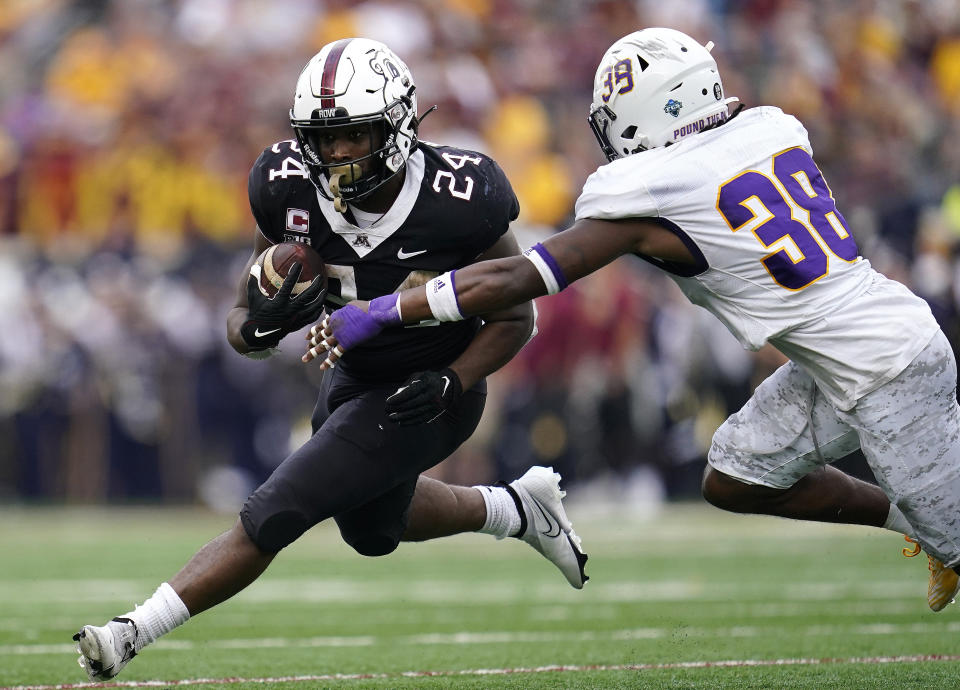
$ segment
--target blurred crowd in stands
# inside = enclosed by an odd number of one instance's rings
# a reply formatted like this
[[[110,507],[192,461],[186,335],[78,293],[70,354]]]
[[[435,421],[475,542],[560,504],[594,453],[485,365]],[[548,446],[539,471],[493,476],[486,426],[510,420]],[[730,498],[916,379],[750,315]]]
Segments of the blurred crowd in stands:
[[[523,208],[515,229],[523,246],[565,226],[582,183],[603,160],[586,123],[595,67],[609,43],[645,26],[671,26],[713,42],[727,91],[749,106],[775,104],[805,122],[819,163],[867,259],[926,298],[954,344],[960,342],[960,5],[957,0],[372,0],[4,0],[0,5],[0,314],[0,501],[31,499],[84,503],[155,500],[205,503],[231,510],[308,432],[318,373],[299,361],[302,341],[290,335],[280,357],[257,363],[236,355],[225,342],[225,317],[252,244],[254,225],[246,198],[246,174],[262,148],[290,136],[288,109],[300,68],[325,42],[354,34],[383,40],[408,62],[417,80],[421,109],[439,104],[422,126],[424,139],[482,150],[498,160],[512,181]],[[476,436],[437,472],[454,481],[472,482],[517,476],[530,463],[553,464],[572,483],[614,486],[647,498],[694,496],[712,431],[782,359],[775,351],[744,352],[713,317],[685,302],[669,280],[639,260],[621,260],[555,297],[538,300],[540,335],[492,381],[486,418]]]

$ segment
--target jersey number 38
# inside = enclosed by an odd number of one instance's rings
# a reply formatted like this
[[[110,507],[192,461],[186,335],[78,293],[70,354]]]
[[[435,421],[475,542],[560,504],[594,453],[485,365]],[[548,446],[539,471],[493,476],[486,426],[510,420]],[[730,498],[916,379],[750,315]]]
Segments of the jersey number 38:
[[[850,263],[858,259],[858,249],[823,177],[810,155],[803,148],[792,148],[773,156],[772,176],[753,170],[743,173],[721,185],[716,206],[733,232],[748,228],[765,248],[779,242],[779,246],[760,260],[775,282],[788,290],[800,290],[828,274],[828,253]]]

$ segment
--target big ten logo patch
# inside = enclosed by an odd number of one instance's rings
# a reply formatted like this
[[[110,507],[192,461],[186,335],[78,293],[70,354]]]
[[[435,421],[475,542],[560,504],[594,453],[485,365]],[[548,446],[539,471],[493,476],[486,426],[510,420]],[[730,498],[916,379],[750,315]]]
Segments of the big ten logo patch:
[[[288,208],[286,215],[286,230],[289,232],[302,234],[304,235],[309,234],[309,211],[292,208]]]

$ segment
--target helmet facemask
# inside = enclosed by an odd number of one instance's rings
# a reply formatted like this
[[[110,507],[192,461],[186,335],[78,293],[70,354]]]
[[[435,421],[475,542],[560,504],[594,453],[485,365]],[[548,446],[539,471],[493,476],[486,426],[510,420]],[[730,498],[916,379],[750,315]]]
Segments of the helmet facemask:
[[[610,137],[610,132],[616,125],[617,115],[608,105],[601,105],[591,110],[588,119],[591,128],[607,160],[612,161],[620,156],[612,144]],[[634,136],[636,130],[636,126],[628,126],[620,135],[621,139],[630,138],[626,135]],[[647,149],[643,142],[638,142],[636,147],[628,152],[636,153]],[[630,132],[631,127],[634,131]]]
[[[322,196],[334,202],[337,212],[346,212],[346,201],[358,201],[370,195],[403,169],[405,161],[397,145],[397,125],[406,118],[409,106],[399,99],[380,112],[358,117],[339,116],[325,119],[291,120],[309,177]],[[368,154],[346,161],[324,161],[324,136],[343,129],[353,132],[365,130]],[[415,130],[417,121],[413,118]]]

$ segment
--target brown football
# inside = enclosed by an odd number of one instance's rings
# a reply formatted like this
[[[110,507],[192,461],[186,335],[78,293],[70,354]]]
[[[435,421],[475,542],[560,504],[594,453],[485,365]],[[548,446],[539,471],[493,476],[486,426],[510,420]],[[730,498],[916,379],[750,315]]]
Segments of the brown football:
[[[270,246],[257,259],[250,274],[256,276],[259,271],[259,287],[262,293],[271,299],[282,285],[293,263],[301,263],[302,269],[299,278],[292,290],[292,295],[297,295],[309,286],[316,277],[321,277],[325,285],[327,279],[324,263],[320,254],[304,243],[294,242],[285,242]]]

